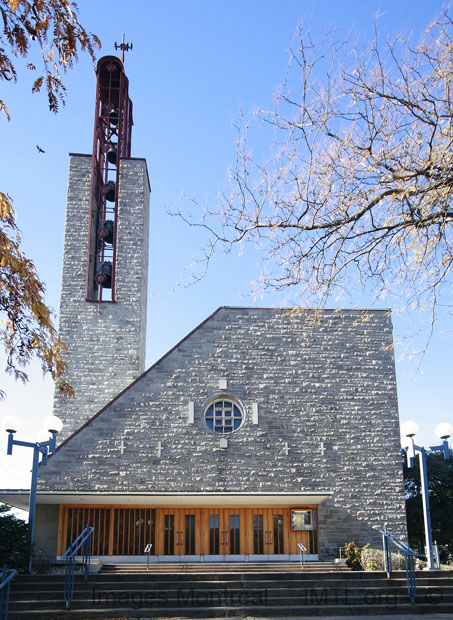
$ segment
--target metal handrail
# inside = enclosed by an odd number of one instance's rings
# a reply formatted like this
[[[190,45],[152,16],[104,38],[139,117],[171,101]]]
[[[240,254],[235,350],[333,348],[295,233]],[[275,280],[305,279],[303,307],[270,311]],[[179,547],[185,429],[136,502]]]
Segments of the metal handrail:
[[[65,581],[64,595],[66,603],[66,608],[70,610],[71,601],[74,595],[74,575],[75,555],[82,547],[83,551],[82,564],[83,569],[84,579],[86,581],[88,576],[91,553],[92,535],[95,527],[87,526],[76,539],[68,548],[62,556],[66,560]]]
[[[148,543],[145,547],[144,552],[147,556],[147,572],[149,569],[150,554],[152,547],[152,543]]]
[[[9,601],[11,580],[17,575],[17,570],[13,569],[7,569],[6,563],[0,574],[0,620],[8,620]]]
[[[392,562],[390,548],[389,544],[390,542],[397,547],[399,551],[403,552],[405,556],[406,576],[408,593],[412,604],[415,602],[416,594],[416,590],[414,558],[425,558],[425,554],[419,554],[412,549],[405,543],[399,539],[393,534],[387,530],[386,525],[384,528],[378,530],[382,534],[383,544],[384,562],[385,570],[387,574],[387,578],[391,578]]]
[[[304,568],[305,561],[304,557],[304,553],[308,551],[307,550],[305,546],[301,543],[298,543],[298,545],[300,552],[300,558],[301,568]]]

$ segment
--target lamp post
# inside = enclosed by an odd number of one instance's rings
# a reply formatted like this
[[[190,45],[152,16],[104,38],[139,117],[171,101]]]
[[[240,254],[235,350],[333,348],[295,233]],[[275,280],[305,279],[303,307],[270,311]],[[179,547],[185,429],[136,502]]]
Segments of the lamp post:
[[[38,432],[37,439],[37,443],[15,440],[13,435],[17,432],[19,425],[18,421],[12,416],[7,416],[2,422],[4,430],[8,432],[8,441],[7,454],[12,455],[14,445],[28,447],[33,449],[33,458],[32,473],[29,506],[29,530],[30,554],[28,564],[28,572],[31,573],[32,567],[32,546],[34,539],[34,531],[38,472],[39,460],[41,454],[41,464],[46,465],[49,452],[53,454],[56,450],[56,434],[61,431],[63,424],[61,420],[56,416],[48,416],[44,421],[44,428]]]
[[[415,436],[419,429],[418,424],[413,421],[407,421],[402,424],[401,430],[404,437],[407,438],[407,443],[404,447],[407,451],[407,464],[409,468],[413,467],[416,454],[418,453],[419,457],[423,511],[425,535],[425,543],[427,551],[428,570],[434,570],[432,536],[428,484],[426,461],[426,451],[424,447],[415,444]],[[448,442],[448,438],[453,435],[453,425],[446,423],[441,423],[435,427],[435,434],[443,441],[440,445],[430,446],[430,450],[443,452],[444,459],[449,459],[450,455]]]

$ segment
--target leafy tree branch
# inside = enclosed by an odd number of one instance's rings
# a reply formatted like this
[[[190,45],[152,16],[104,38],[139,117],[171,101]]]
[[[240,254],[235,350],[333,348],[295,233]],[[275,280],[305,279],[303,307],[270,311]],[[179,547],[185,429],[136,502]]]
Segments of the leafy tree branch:
[[[94,63],[95,57],[95,48],[100,46],[100,42],[96,35],[87,32],[78,20],[78,8],[76,3],[69,0],[0,0],[0,15],[3,27],[0,36],[0,80],[15,81],[19,78],[13,57],[27,58],[33,46],[41,52],[41,67],[39,71],[33,63],[27,63],[27,69],[37,73],[32,85],[32,92],[38,92],[44,87],[47,93],[50,111],[58,113],[59,103],[65,103],[66,90],[61,78],[61,72],[66,72],[78,58],[79,49],[89,53]],[[0,108],[9,116],[6,104],[0,100]]]
[[[71,396],[74,390],[65,379],[66,364],[63,359],[64,346],[59,340],[52,322],[52,315],[44,300],[45,287],[37,275],[34,265],[20,250],[20,236],[16,224],[12,201],[7,192],[0,192],[0,341],[6,353],[6,371],[26,383],[28,376],[24,369],[34,356],[40,360],[43,372],[51,374],[61,394]],[[100,46],[99,38],[87,32],[78,20],[78,9],[76,3],[69,0],[0,0],[0,80],[16,83],[18,76],[15,58],[28,59],[33,47],[41,52],[41,71],[29,61],[26,68],[36,74],[32,86],[33,94],[45,87],[51,112],[58,113],[60,103],[65,103],[66,90],[60,75],[67,71],[77,59],[79,51],[87,52],[95,60],[95,48]],[[9,111],[5,102],[0,100],[0,109],[10,121]],[[4,397],[4,392],[0,391],[0,398]]]
[[[20,250],[20,237],[15,221],[15,215],[8,197],[0,192],[0,311],[2,318],[0,324],[0,339],[6,355],[6,372],[25,383],[29,378],[24,369],[34,356],[40,360],[43,373],[49,373],[56,382],[60,393],[68,396],[73,394],[73,389],[64,378],[66,367],[63,357],[64,346],[58,339],[56,331],[52,323],[52,315],[44,300],[45,287],[39,278],[33,264]]]

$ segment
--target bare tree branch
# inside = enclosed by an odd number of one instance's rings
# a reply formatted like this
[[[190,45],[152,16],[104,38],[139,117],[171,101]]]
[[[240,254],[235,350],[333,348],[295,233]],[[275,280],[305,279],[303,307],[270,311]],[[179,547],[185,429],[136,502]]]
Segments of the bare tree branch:
[[[259,286],[279,290],[296,287],[300,303],[324,303],[331,296],[356,287],[374,291],[377,299],[388,293],[401,298],[403,306],[432,307],[432,311],[451,282],[453,203],[453,131],[452,125],[453,53],[452,20],[447,9],[427,29],[414,47],[402,34],[383,43],[376,23],[373,43],[359,53],[357,41],[338,41],[332,32],[317,46],[300,25],[285,81],[276,96],[274,110],[260,110],[256,116],[275,133],[271,160],[263,163],[252,158],[248,140],[248,127],[241,121],[237,127],[237,150],[235,164],[230,172],[231,191],[222,193],[217,204],[208,208],[196,225],[205,227],[210,236],[201,261],[206,269],[218,246],[229,249],[238,243],[253,242],[262,249],[264,270]]]

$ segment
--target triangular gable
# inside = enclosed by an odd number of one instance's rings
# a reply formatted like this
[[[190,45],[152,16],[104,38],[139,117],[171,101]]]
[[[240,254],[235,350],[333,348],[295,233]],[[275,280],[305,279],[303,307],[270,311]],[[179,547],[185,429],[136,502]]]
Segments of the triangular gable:
[[[60,446],[58,451],[40,471],[40,491],[107,492],[274,492],[278,490],[316,492],[333,476],[348,482],[349,473],[345,463],[355,454],[357,443],[369,444],[370,424],[392,437],[399,437],[391,323],[388,311],[326,310],[295,311],[280,309],[222,307],[217,310]],[[209,400],[217,397],[236,399],[244,413],[244,424],[236,432],[221,436],[210,429],[203,418]],[[395,447],[391,442],[376,443],[380,458],[394,459]],[[191,410],[195,418],[190,422]]]

